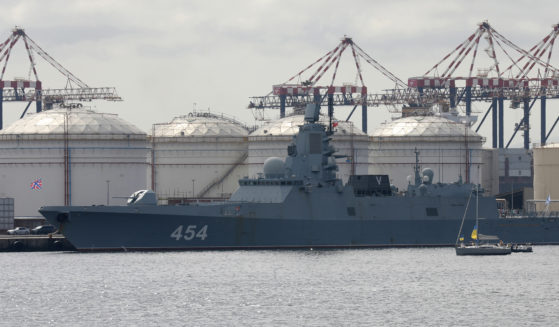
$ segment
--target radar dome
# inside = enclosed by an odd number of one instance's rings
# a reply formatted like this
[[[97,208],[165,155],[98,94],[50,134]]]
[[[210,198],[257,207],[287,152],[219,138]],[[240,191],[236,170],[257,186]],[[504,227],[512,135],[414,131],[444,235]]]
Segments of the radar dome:
[[[284,166],[284,162],[281,158],[275,157],[269,157],[264,163],[264,169],[263,167],[265,177],[268,178],[280,178],[284,176],[285,169]]]
[[[422,170],[423,180],[424,182],[428,183],[432,183],[434,175],[434,173],[432,169],[430,168],[425,168]]]

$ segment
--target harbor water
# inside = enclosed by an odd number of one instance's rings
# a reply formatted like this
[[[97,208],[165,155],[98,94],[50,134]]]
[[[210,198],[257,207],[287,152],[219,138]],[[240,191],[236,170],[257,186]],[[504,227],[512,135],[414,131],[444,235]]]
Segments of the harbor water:
[[[515,253],[509,256],[457,257],[453,248],[425,248],[341,250],[153,252],[92,253],[59,252],[0,253],[0,326],[476,326],[551,326],[559,322],[559,246],[540,246],[534,248],[534,253]]]

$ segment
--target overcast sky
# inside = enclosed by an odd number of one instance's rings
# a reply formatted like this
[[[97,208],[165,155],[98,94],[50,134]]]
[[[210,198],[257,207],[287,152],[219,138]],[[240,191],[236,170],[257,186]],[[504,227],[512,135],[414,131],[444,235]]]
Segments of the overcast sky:
[[[60,63],[90,86],[114,86],[125,101],[116,103],[99,101],[91,104],[96,111],[116,113],[147,132],[153,123],[169,122],[173,117],[190,112],[194,108],[227,114],[249,124],[254,124],[252,112],[246,108],[250,96],[264,95],[271,91],[272,85],[282,83],[336,46],[344,35],[350,36],[367,53],[404,81],[409,77],[422,75],[475,31],[479,22],[486,20],[498,31],[520,47],[530,48],[550,32],[553,24],[559,23],[559,4],[558,0],[540,1],[436,1],[430,0],[408,1],[304,1],[276,0],[246,1],[138,1],[134,0],[82,1],[4,1],[0,13],[0,41],[6,39],[15,25],[23,27],[31,38]],[[29,66],[23,46],[14,49],[4,80],[28,76]],[[38,57],[37,70],[45,88],[63,88],[66,80]],[[379,92],[395,85],[366,64],[364,73],[369,92]],[[369,132],[392,116],[386,108],[371,108],[369,112]],[[4,127],[17,119],[25,107],[24,103],[11,103],[5,106]],[[339,84],[355,81],[355,70],[345,58],[340,73]],[[507,110],[506,141],[510,137],[514,123],[521,119],[521,110]],[[539,103],[532,114],[532,143],[539,142]],[[548,129],[558,115],[559,101],[548,103]],[[336,108],[336,116],[345,119],[350,108]],[[474,111],[486,111],[487,103],[475,103]],[[490,138],[489,123],[481,133]],[[551,62],[559,66],[557,50]],[[522,146],[521,136],[513,144]],[[559,129],[552,138],[559,141]],[[361,126],[358,114],[354,122]],[[485,146],[492,146],[489,138]]]

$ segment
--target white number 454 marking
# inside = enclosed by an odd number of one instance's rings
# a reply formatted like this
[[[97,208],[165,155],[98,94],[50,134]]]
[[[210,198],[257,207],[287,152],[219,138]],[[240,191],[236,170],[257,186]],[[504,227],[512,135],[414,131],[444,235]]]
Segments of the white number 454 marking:
[[[182,238],[188,241],[197,238],[204,240],[207,236],[207,225],[205,225],[198,230],[196,225],[189,225],[185,228],[183,228],[183,225],[179,225],[170,235],[170,237],[178,241]],[[184,233],[183,230],[184,229]]]

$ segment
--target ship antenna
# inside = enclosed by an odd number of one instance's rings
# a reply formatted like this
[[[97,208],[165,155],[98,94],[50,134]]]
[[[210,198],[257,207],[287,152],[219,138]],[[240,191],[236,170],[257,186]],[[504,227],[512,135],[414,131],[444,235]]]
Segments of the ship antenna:
[[[415,184],[416,186],[421,184],[421,180],[419,172],[420,168],[419,163],[419,156],[420,152],[415,147],[414,151],[416,159],[416,160],[414,168],[415,180]]]

